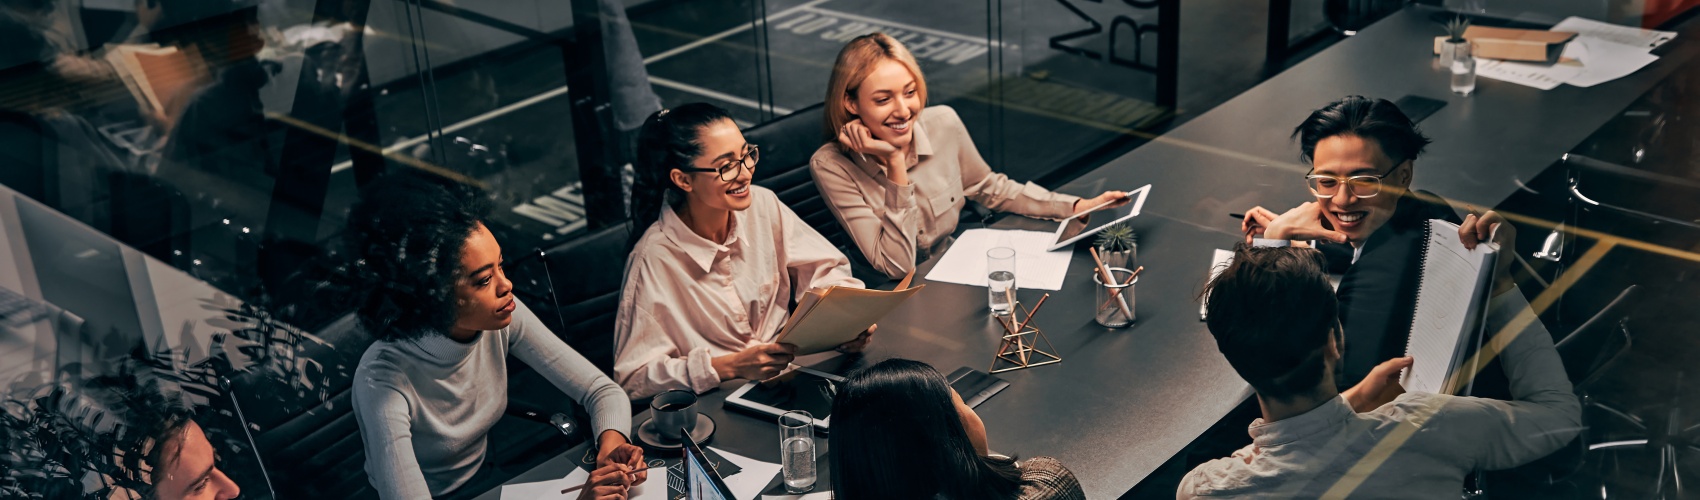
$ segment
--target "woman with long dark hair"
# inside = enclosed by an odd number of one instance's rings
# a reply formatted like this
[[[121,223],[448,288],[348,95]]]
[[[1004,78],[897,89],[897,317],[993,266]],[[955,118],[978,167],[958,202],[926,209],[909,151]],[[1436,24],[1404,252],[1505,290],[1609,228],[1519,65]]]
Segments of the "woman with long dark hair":
[[[630,486],[645,479],[642,450],[630,444],[625,433],[631,426],[629,403],[616,384],[550,331],[512,292],[512,282],[506,279],[500,246],[483,222],[487,208],[481,189],[415,172],[398,172],[378,181],[351,211],[348,234],[357,258],[356,273],[369,288],[357,312],[361,326],[378,340],[363,354],[354,376],[353,403],[366,453],[365,470],[381,498],[428,498],[461,493],[486,467],[487,432],[499,421],[507,404],[507,357],[512,354],[540,373],[589,412],[597,450],[597,466],[579,499],[624,500]]]
[[[791,303],[813,288],[864,285],[850,274],[848,259],[767,189],[751,184],[760,154],[758,146],[748,143],[724,109],[696,102],[651,114],[639,132],[631,210],[634,240],[616,320],[615,377],[633,398],[645,398],[667,390],[686,389],[702,393],[730,379],[766,379],[778,373],[794,358],[795,346],[772,342],[788,316]],[[872,329],[838,348],[842,351],[860,351],[869,339]]]
[[[888,359],[857,372],[839,387],[833,403],[830,442],[832,487],[837,500],[892,499],[990,500],[1085,499],[1076,477],[1052,457],[1038,457],[1018,463],[1014,458],[990,455],[984,426],[976,413],[951,389],[943,376],[928,364],[904,359]]]

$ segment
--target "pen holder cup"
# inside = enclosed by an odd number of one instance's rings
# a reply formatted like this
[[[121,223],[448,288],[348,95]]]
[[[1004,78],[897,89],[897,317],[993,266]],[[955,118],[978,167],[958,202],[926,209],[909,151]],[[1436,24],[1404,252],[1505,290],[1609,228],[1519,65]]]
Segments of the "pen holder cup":
[[[1093,279],[1096,284],[1094,320],[1102,326],[1112,328],[1123,328],[1132,325],[1137,317],[1135,294],[1137,279],[1127,280],[1134,273],[1126,268],[1112,267],[1109,270],[1115,283],[1105,283],[1101,274],[1093,273]]]

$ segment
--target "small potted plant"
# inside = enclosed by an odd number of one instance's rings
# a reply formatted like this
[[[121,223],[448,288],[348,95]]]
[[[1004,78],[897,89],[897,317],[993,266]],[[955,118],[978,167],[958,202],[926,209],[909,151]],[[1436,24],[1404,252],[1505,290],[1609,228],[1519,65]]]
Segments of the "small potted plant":
[[[1132,269],[1137,265],[1137,234],[1124,223],[1118,223],[1110,226],[1098,233],[1094,244],[1106,266],[1115,268]]]
[[[1445,24],[1447,39],[1443,40],[1439,55],[1441,68],[1450,68],[1460,47],[1468,51],[1468,42],[1464,35],[1470,25],[1470,20],[1461,16],[1456,16]]]

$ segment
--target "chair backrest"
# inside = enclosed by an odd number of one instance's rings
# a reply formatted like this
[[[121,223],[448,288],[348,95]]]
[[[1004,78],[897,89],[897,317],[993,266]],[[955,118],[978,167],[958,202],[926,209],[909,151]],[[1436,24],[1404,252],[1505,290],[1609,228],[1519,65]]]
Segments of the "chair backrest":
[[[755,183],[771,190],[807,224],[812,227],[849,258],[855,276],[871,285],[886,280],[885,276],[867,264],[851,237],[839,223],[814,182],[809,166],[813,154],[823,143],[824,104],[816,104],[744,131],[746,141],[761,146],[762,156],[759,173],[755,177]]]
[[[824,105],[816,104],[744,131],[746,141],[760,146],[762,155],[759,172],[755,177],[755,183],[771,190],[803,220],[837,246],[843,247],[849,241],[848,236],[838,223],[816,187],[809,169],[810,158],[822,144],[822,125],[824,118]]]
[[[508,277],[515,282],[515,290],[539,318],[553,330],[555,334],[606,373],[612,373],[613,355],[613,326],[624,277],[629,228],[627,224],[618,224],[591,232],[564,244],[518,259],[509,266]]]
[[[1583,385],[1600,372],[1602,368],[1618,355],[1628,349],[1632,340],[1624,325],[1629,314],[1640,302],[1639,298],[1643,291],[1640,285],[1630,285],[1597,313],[1557,343],[1555,347],[1564,365],[1567,374],[1574,385]]]

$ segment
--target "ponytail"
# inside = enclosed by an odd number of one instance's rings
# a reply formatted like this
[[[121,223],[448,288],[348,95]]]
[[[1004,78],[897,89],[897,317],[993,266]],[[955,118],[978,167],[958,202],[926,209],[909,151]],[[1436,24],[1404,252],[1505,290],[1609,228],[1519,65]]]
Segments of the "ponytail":
[[[732,119],[726,110],[708,103],[690,103],[671,109],[663,109],[652,114],[646,119],[638,134],[634,166],[635,176],[630,201],[630,219],[631,227],[628,249],[634,248],[649,226],[658,221],[663,208],[681,202],[684,192],[670,179],[671,170],[686,168],[702,153],[702,146],[699,141],[701,131],[713,122]]]

